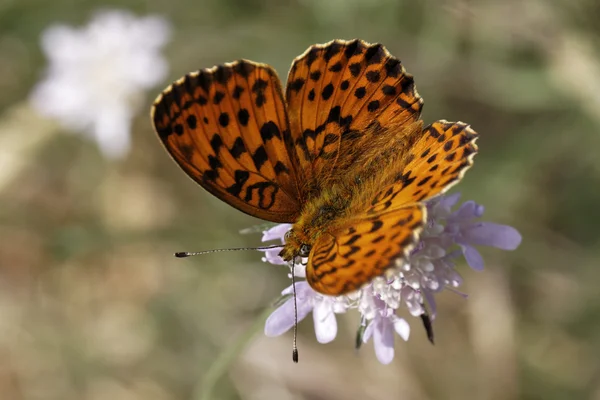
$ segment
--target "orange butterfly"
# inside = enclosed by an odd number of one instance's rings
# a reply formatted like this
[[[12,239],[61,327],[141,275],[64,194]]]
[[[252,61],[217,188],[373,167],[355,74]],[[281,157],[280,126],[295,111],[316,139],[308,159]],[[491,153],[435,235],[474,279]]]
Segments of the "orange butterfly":
[[[420,117],[423,101],[416,90],[413,78],[383,46],[358,40],[347,41],[335,40],[326,44],[312,46],[293,62],[288,78],[285,99],[277,73],[268,65],[242,60],[188,74],[167,88],[153,103],[152,119],[160,139],[173,158],[188,175],[215,196],[243,212],[273,222],[293,223],[281,255],[287,262],[299,256],[308,258],[306,277],[313,290],[328,295],[341,295],[357,289],[393,267],[400,267],[415,245],[427,219],[423,200],[442,193],[459,181],[474,161],[477,134],[465,123],[440,120],[424,128]]]

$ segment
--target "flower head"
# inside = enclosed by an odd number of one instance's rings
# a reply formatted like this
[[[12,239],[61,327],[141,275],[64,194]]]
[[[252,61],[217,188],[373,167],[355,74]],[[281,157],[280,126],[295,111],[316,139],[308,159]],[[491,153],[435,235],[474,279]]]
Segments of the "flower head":
[[[42,114],[56,118],[69,129],[85,132],[96,140],[104,155],[115,158],[126,154],[130,146],[130,127],[133,116],[144,105],[143,92],[159,83],[166,77],[167,63],[160,53],[169,36],[169,26],[164,19],[157,17],[137,18],[128,12],[115,10],[97,13],[87,26],[79,29],[57,24],[48,28],[42,33],[42,49],[50,61],[45,77],[33,90],[31,97],[32,104]]]
[[[457,194],[435,198],[427,202],[428,212],[428,223],[421,235],[420,240],[404,266],[385,277],[378,277],[360,290],[351,294],[335,297],[323,295],[314,291],[305,280],[296,283],[298,315],[298,321],[302,321],[312,310],[317,340],[321,343],[331,342],[337,334],[337,324],[335,315],[355,308],[360,314],[362,341],[366,342],[373,338],[375,353],[379,361],[386,365],[394,359],[394,338],[397,333],[405,341],[409,339],[410,327],[407,321],[396,314],[397,310],[403,306],[414,316],[434,319],[436,315],[435,295],[447,288],[457,293],[457,289],[462,283],[462,278],[455,269],[455,260],[462,255],[474,270],[483,269],[483,260],[474,246],[481,245],[491,246],[506,250],[515,250],[521,242],[521,235],[513,227],[478,221],[483,214],[484,208],[472,201],[465,202],[455,211],[451,211],[461,196]],[[294,326],[294,298],[289,298],[269,316],[264,329],[267,336],[278,336]],[[263,241],[278,240],[284,242],[286,233],[290,228],[289,223],[273,227],[263,233]],[[279,250],[267,250],[263,260],[275,264],[286,264],[278,255]],[[304,267],[296,265],[294,272],[296,277],[305,277]],[[291,285],[282,292],[287,296],[292,293]]]

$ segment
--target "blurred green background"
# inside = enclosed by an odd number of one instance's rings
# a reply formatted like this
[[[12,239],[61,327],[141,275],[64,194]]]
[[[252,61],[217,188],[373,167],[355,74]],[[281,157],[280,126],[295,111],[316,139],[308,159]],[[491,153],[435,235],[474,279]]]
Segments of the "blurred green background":
[[[247,1],[243,0],[100,1],[90,0],[0,0],[0,399],[112,399],[199,399],[211,389],[213,399],[600,399],[600,202],[600,4],[595,0],[446,0],[442,1],[344,0]],[[478,274],[461,264],[468,301],[448,291],[439,296],[435,347],[428,343],[418,319],[408,318],[414,331],[408,343],[396,339],[396,358],[390,366],[379,365],[369,342],[357,355],[353,349],[357,313],[342,316],[337,340],[320,346],[314,338],[311,317],[300,324],[300,364],[291,363],[291,335],[268,339],[261,334],[263,317],[288,281],[285,269],[260,262],[260,254],[252,252],[225,253],[184,260],[173,259],[172,252],[260,244],[260,235],[239,235],[240,230],[260,223],[205,193],[171,161],[155,137],[147,111],[162,87],[190,71],[241,58],[272,64],[284,78],[292,60],[311,44],[356,37],[384,44],[412,72],[425,103],[423,118],[426,123],[441,119],[468,121],[481,135],[476,163],[456,190],[486,206],[486,220],[515,226],[524,235],[521,247],[513,253],[483,248],[487,268]],[[97,9],[120,8],[142,16],[158,13],[172,22],[172,37],[164,52],[170,66],[169,79],[147,94],[146,105],[133,121],[131,153],[118,162],[104,158],[93,141],[69,133],[53,120],[40,117],[26,99],[48,64],[39,46],[42,30],[55,23],[83,26]]]

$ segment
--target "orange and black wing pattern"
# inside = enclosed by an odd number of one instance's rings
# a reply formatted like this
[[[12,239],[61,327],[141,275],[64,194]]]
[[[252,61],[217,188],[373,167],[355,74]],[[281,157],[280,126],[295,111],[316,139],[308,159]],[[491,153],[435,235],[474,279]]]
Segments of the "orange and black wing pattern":
[[[377,276],[383,275],[385,271],[393,267],[401,267],[418,241],[419,235],[426,222],[426,207],[420,204],[415,204],[379,215],[350,220],[341,228],[336,231],[323,234],[314,245],[310,254],[306,270],[307,280],[313,289],[324,294],[336,296],[357,290]]]
[[[421,136],[409,150],[407,157],[408,161],[402,172],[396,176],[392,185],[383,188],[374,196],[366,214],[377,214],[425,200],[445,192],[461,180],[465,173],[473,164],[473,159],[478,149],[475,143],[478,137],[477,133],[471,129],[469,125],[462,122],[451,122],[440,120],[424,128]]]
[[[344,223],[342,228],[322,234],[314,245],[307,266],[307,280],[316,291],[330,295],[339,295],[359,289],[375,277],[382,275],[390,268],[401,267],[418,241],[420,233],[427,222],[426,206],[421,201],[443,193],[460,180],[472,163],[477,150],[475,143],[477,135],[467,124],[439,121],[423,129],[422,135],[410,149],[407,155],[409,161],[393,183],[376,193],[367,209]]]
[[[293,62],[288,78],[286,93],[290,126],[300,165],[307,180],[318,187],[344,176],[344,172],[335,166],[345,166],[349,169],[353,161],[343,159],[356,156],[356,152],[339,150],[352,148],[353,143],[360,148],[373,133],[396,135],[403,132],[391,128],[409,125],[418,121],[423,103],[415,88],[413,77],[405,71],[400,61],[394,57],[380,44],[369,44],[359,39],[350,41],[335,40],[326,44],[312,46]]]
[[[298,179],[298,163],[292,139],[280,82],[275,71],[267,65],[243,60],[189,74],[169,86],[155,101],[152,110],[152,120],[160,139],[177,164],[193,179],[215,196],[245,213],[273,222],[294,222],[301,210]]]

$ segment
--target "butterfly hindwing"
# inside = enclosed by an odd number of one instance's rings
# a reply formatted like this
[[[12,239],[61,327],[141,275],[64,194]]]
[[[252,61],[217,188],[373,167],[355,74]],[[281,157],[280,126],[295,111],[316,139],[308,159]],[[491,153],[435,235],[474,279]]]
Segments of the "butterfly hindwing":
[[[378,129],[412,124],[418,120],[423,102],[416,90],[412,76],[406,72],[398,59],[394,57],[380,44],[371,45],[361,40],[343,41],[335,40],[327,44],[312,46],[293,62],[288,78],[286,93],[290,125],[300,164],[306,177],[313,185],[322,186],[324,181],[338,178],[344,174],[343,168],[352,165],[352,161],[343,159],[357,156],[356,152],[340,151],[340,148],[351,148],[354,143],[362,145],[371,133],[398,134],[394,129]]]
[[[280,82],[274,70],[266,65],[243,60],[189,74],[168,87],[156,100],[153,107],[152,117],[155,128],[163,144],[174,159],[188,175],[216,197],[246,213],[272,222],[294,222],[301,209],[297,175],[298,163],[291,138]]]
[[[462,122],[451,122],[440,120],[424,128],[422,133],[407,155],[407,162],[401,173],[394,178],[395,182],[391,185],[380,190],[374,197],[366,214],[376,214],[404,206],[408,204],[422,201],[443,193],[460,181],[467,170],[472,166],[474,157],[478,150],[475,142],[478,135],[469,125]]]
[[[313,247],[309,257],[306,272],[307,280],[313,289],[324,294],[336,296],[356,290],[374,278],[384,274],[389,268],[401,266],[417,243],[419,235],[426,221],[426,207],[420,204],[414,204],[390,212],[354,219],[335,231],[323,233]]]

